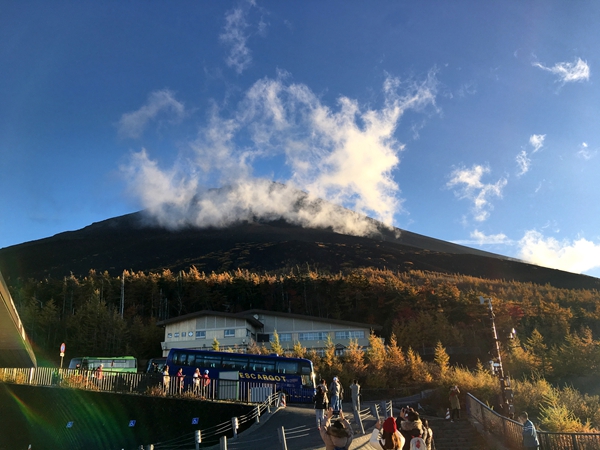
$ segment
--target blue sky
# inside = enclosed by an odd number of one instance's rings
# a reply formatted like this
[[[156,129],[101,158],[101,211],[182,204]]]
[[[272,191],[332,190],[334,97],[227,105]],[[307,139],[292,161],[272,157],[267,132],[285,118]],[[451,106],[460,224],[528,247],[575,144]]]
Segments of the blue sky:
[[[600,3],[551,1],[326,1],[285,2],[257,0],[253,2],[159,1],[98,2],[30,1],[0,3],[0,211],[0,248],[81,228],[94,222],[146,208],[167,226],[223,224],[252,215],[283,217],[305,225],[331,225],[339,232],[368,233],[368,225],[353,217],[339,217],[325,208],[315,215],[292,209],[298,189],[410,231],[574,272],[600,276],[599,185],[600,162],[599,89],[596,80],[600,42]],[[228,185],[229,190],[216,194],[208,189]]]

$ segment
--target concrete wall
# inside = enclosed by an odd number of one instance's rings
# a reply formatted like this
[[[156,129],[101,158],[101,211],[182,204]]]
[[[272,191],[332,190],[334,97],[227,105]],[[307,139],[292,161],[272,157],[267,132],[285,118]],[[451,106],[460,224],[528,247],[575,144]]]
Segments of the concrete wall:
[[[131,449],[188,435],[192,443],[194,431],[228,421],[234,416],[241,416],[248,413],[252,407],[239,404],[225,404],[202,401],[94,392],[72,389],[18,385],[0,383],[0,450],[27,449],[30,443],[33,450],[46,449]],[[192,419],[198,417],[199,425],[192,425]],[[133,427],[129,426],[132,419],[136,421]],[[72,421],[72,427],[66,427]]]

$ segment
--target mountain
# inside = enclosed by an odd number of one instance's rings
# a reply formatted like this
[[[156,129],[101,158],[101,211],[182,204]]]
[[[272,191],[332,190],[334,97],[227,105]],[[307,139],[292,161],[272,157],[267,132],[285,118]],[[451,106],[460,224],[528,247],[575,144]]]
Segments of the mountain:
[[[374,221],[377,231],[368,238],[337,233],[329,228],[315,228],[301,227],[282,220],[245,221],[223,228],[202,228],[188,227],[176,230],[167,229],[149,220],[143,211],[98,222],[79,230],[61,233],[51,237],[0,249],[0,270],[7,281],[18,278],[61,278],[70,274],[85,275],[91,269],[116,275],[126,269],[137,271],[159,271],[166,268],[176,271],[194,266],[205,273],[246,269],[257,272],[289,270],[298,266],[333,272],[358,267],[386,268],[397,271],[418,270],[464,274],[483,278],[521,281],[572,289],[600,289],[600,279],[527,264],[517,260],[397,229],[389,229]]]

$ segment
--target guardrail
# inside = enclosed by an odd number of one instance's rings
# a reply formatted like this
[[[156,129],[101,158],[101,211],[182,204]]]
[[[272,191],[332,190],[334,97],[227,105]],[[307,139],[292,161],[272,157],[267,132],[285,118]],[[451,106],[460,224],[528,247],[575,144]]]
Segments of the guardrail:
[[[470,394],[467,394],[466,405],[468,416],[475,421],[480,424],[484,432],[492,436],[494,439],[510,449],[522,449],[522,424],[499,414]],[[540,450],[600,450],[600,433],[560,433],[538,430],[538,438],[540,442]]]
[[[174,376],[166,377],[158,373],[130,373],[103,371],[102,376],[98,377],[96,371],[76,369],[58,369],[43,367],[36,368],[0,368],[0,382],[30,385],[35,386],[51,386],[61,388],[81,389],[91,391],[138,394],[142,395],[196,399],[238,401],[248,403],[262,403],[276,392],[276,384],[269,382],[213,379],[206,385],[193,383],[192,377],[179,378]],[[287,392],[292,396],[301,393]]]

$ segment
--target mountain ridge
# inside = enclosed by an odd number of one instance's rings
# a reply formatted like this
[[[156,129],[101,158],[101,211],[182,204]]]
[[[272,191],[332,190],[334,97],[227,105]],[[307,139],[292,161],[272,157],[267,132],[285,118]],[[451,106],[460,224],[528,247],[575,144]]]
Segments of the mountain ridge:
[[[193,266],[204,272],[220,272],[240,269],[261,272],[283,271],[299,266],[309,266],[315,269],[336,272],[359,267],[372,267],[397,271],[418,270],[467,275],[484,278],[522,281],[573,289],[600,289],[600,279],[533,265],[511,258],[432,238],[405,230],[389,228],[375,221],[377,232],[375,236],[365,237],[336,233],[330,228],[306,228],[282,220],[265,220],[243,221],[221,228],[212,227],[202,228],[188,226],[177,229],[170,229],[159,225],[143,211],[95,222],[79,230],[62,232],[53,236],[0,249],[0,270],[7,280],[68,276],[72,273],[77,276],[85,276],[91,269],[116,275],[125,270],[152,272],[167,269],[174,271],[186,270]]]

